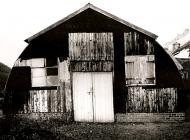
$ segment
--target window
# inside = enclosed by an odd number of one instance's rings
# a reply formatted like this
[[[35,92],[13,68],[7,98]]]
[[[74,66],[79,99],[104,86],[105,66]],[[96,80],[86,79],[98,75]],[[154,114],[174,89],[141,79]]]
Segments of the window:
[[[134,56],[126,56],[125,59],[125,69],[126,81],[126,85],[130,86],[135,85],[155,85],[155,60],[154,55],[144,55],[142,56],[136,55]]]
[[[58,71],[57,62],[57,58],[37,58],[33,59],[29,59],[31,60],[27,62],[30,63],[31,69],[32,88],[33,87],[42,87],[57,86],[58,82]]]

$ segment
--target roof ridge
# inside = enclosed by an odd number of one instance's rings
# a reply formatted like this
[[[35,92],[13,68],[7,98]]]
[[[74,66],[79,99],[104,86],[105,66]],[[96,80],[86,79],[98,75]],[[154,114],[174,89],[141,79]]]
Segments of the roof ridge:
[[[64,18],[58,21],[44,29],[30,37],[26,39],[25,38],[25,42],[29,43],[30,42],[34,39],[45,33],[54,28],[60,25],[66,21],[86,10],[90,8],[91,9],[104,15],[116,21],[121,23],[122,24],[140,32],[152,38],[156,39],[158,36],[152,33],[137,26],[118,17],[109,13],[108,12],[101,9],[95,6],[90,3],[87,3],[85,6],[74,12],[70,14]]]

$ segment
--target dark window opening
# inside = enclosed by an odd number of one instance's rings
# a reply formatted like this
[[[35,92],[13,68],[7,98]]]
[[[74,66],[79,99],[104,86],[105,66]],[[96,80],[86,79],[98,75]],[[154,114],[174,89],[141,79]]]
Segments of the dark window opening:
[[[58,75],[58,68],[46,68],[46,70],[47,76]]]
[[[57,66],[57,58],[46,58],[46,67],[52,67]]]

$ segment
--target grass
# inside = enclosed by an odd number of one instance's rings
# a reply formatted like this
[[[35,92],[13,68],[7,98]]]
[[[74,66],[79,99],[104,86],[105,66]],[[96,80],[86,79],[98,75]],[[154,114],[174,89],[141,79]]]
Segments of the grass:
[[[76,140],[80,139],[84,140],[95,139],[111,140],[112,139],[119,139],[123,140],[128,139],[137,139],[141,140],[145,139],[156,140],[169,139],[167,140],[174,139],[190,139],[190,122],[172,123],[109,123],[105,124],[95,123],[65,123],[61,121],[57,120],[41,121],[29,120],[15,119],[5,118],[1,120],[1,137],[6,137],[14,139],[28,139],[33,140],[44,139],[72,139],[70,140],[76,139]]]

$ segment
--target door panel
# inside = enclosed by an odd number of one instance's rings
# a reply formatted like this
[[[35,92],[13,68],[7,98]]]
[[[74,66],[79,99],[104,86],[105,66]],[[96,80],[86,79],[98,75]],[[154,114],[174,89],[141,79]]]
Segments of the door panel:
[[[94,122],[114,122],[114,118],[113,103],[113,95],[112,72],[96,72],[98,73],[93,73],[93,97],[94,117]]]
[[[112,76],[112,72],[83,72],[74,72],[73,75],[73,93],[74,113],[74,120],[76,121],[89,122],[112,122],[114,121],[113,100],[113,93]]]
[[[74,111],[74,120],[77,121],[93,122],[93,116],[92,99],[92,75],[90,73],[74,72],[73,75],[73,93]]]

